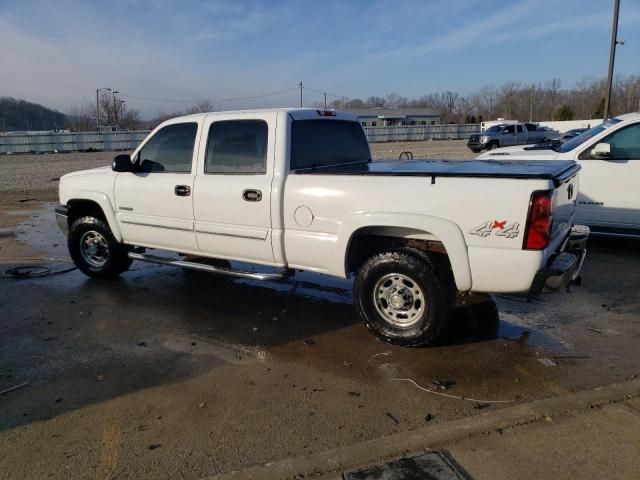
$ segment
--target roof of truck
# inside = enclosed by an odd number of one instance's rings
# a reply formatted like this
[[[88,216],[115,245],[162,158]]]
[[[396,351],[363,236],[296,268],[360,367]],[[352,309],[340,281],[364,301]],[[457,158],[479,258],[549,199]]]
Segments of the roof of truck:
[[[621,121],[631,120],[640,117],[640,112],[632,112],[630,113],[624,114],[616,116],[615,118],[619,119]]]
[[[358,117],[351,113],[332,109],[316,108],[270,108],[266,109],[252,109],[244,110],[222,111],[205,112],[192,114],[181,116],[175,118],[200,120],[208,116],[217,115],[223,116],[230,115],[265,114],[266,113],[277,113],[284,112],[289,114],[294,120],[320,118],[349,120],[356,121]],[[330,112],[336,115],[327,114]]]

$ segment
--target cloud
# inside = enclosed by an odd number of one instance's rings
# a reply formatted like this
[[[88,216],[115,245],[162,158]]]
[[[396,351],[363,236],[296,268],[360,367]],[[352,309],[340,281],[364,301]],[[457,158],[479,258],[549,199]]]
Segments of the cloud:
[[[248,35],[252,35],[263,31],[272,26],[278,21],[282,21],[283,11],[275,6],[241,2],[233,2],[211,1],[201,5],[207,13],[206,27],[199,30],[194,37],[196,41],[221,40],[229,40]]]
[[[521,2],[505,8],[484,18],[480,16],[482,12],[478,10],[471,12],[474,19],[463,26],[451,29],[434,37],[426,43],[410,46],[384,50],[372,56],[380,58],[398,58],[406,60],[421,56],[436,51],[459,49],[481,43],[492,35],[498,34],[507,27],[537,10],[533,3]]]

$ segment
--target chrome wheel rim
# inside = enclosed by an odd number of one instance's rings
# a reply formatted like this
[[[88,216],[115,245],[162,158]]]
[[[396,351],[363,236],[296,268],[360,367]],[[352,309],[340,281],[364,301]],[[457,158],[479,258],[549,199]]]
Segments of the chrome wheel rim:
[[[83,259],[89,266],[96,268],[101,268],[106,264],[109,258],[109,247],[107,241],[103,235],[96,231],[86,231],[80,239],[80,252]]]
[[[401,328],[409,328],[416,324],[420,319],[426,308],[424,292],[417,282],[406,275],[398,273],[390,273],[380,278],[376,283],[373,292],[373,301],[377,311],[384,319],[396,327]]]

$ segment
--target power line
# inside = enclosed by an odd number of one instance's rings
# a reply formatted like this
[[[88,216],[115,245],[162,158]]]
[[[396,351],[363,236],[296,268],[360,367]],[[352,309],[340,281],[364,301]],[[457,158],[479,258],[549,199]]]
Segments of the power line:
[[[321,95],[326,95],[330,97],[338,98],[342,98],[343,96],[336,95],[326,92],[313,89],[306,86],[304,86],[304,89],[317,93]]]
[[[261,98],[290,92],[298,89],[298,87],[256,95],[241,97],[234,97],[218,99],[208,99],[213,103],[221,103],[253,99]],[[160,98],[136,96],[136,95],[121,94],[122,97],[146,101],[166,102],[177,103],[196,103],[204,100],[202,99],[180,99]]]

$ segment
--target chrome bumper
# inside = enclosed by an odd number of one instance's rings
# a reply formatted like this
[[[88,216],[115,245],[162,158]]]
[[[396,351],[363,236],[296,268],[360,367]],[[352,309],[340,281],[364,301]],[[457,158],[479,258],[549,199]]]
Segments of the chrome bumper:
[[[580,272],[587,252],[586,247],[590,231],[588,227],[581,225],[575,225],[557,254],[551,257],[546,267],[538,271],[534,279],[529,292],[529,298],[537,296],[543,293],[549,293],[556,292],[571,285],[580,283]]]
[[[68,207],[65,205],[57,205],[55,208],[55,215],[57,223],[59,227],[63,232],[67,236],[69,228],[68,221]]]

